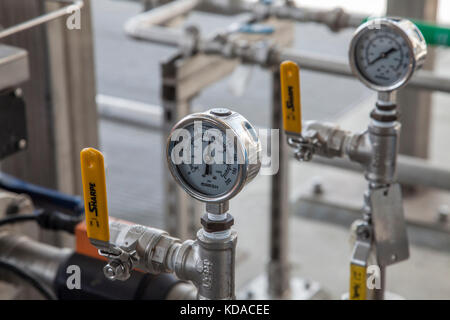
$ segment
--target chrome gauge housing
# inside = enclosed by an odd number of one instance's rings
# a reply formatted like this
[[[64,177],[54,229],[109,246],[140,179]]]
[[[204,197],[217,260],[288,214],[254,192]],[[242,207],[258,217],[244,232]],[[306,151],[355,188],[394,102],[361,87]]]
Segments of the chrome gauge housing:
[[[366,86],[377,91],[392,91],[398,89],[407,83],[415,71],[423,65],[427,54],[427,47],[423,36],[418,28],[409,20],[398,18],[376,18],[368,21],[360,26],[356,31],[353,37],[350,45],[349,56],[350,64],[352,71]]]
[[[229,200],[239,193],[245,185],[251,181],[259,172],[261,165],[260,159],[261,145],[255,129],[242,115],[224,108],[217,108],[205,112],[188,115],[176,124],[169,135],[166,147],[166,157],[169,169],[173,177],[186,192],[196,199],[205,202],[221,202]]]

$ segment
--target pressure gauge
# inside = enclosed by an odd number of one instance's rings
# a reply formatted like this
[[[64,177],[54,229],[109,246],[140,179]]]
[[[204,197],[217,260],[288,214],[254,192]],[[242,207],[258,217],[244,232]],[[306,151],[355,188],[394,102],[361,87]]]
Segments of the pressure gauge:
[[[254,127],[240,114],[224,108],[216,108],[203,113],[192,114],[184,118],[175,125],[170,134],[167,142],[166,155],[169,168],[171,173],[175,179],[192,197],[205,202],[222,202],[230,199],[240,192],[244,185],[251,181],[258,173],[261,165],[260,160],[261,145]]]
[[[354,74],[368,87],[378,91],[391,91],[399,88],[406,84],[416,69],[423,65],[427,52],[426,43],[419,29],[409,20],[397,18],[378,18],[370,20],[359,27],[356,31],[351,42],[349,54],[351,68]]]

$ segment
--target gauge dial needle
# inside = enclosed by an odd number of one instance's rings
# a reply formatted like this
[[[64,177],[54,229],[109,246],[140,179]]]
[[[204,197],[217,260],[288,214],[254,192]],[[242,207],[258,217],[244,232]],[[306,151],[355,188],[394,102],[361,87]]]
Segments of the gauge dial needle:
[[[386,58],[388,55],[392,53],[397,51],[397,49],[393,47],[388,50],[384,52],[383,52],[376,58],[370,62],[369,61],[369,65],[371,65],[378,61],[378,60]]]
[[[207,164],[206,163],[205,170],[203,176],[210,175],[211,173],[211,166]]]

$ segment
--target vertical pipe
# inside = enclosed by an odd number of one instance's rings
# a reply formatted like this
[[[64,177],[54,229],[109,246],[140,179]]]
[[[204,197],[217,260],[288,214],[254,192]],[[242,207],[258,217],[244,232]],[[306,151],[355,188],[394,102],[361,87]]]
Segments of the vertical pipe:
[[[402,114],[402,134],[400,138],[400,153],[406,155],[424,158],[428,158],[428,149],[430,136],[432,93],[419,91],[412,88],[406,88],[401,90],[398,94],[397,102]],[[396,16],[402,16],[417,19],[436,22],[436,17],[438,0],[388,0],[386,14]],[[432,48],[428,48],[427,60],[423,68],[429,70],[433,70],[434,60],[434,52]],[[412,187],[408,187],[405,191],[409,190],[413,191]]]
[[[279,69],[272,71],[272,81],[273,85],[272,90],[272,128],[276,129],[280,129],[279,140],[279,168],[278,173],[272,176],[271,187],[271,211],[270,234],[270,257],[268,275],[268,287],[270,298],[282,298],[289,294],[290,284],[290,268],[288,260],[288,220],[289,216],[288,197],[288,145],[285,143],[286,139],[282,126],[282,112],[281,99],[280,76]]]

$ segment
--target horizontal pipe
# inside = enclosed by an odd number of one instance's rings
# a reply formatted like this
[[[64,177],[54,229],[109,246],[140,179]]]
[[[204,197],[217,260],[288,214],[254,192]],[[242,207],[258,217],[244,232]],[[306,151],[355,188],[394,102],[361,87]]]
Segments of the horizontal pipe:
[[[124,27],[125,33],[129,36],[137,39],[146,40],[170,46],[178,46],[183,39],[183,31],[181,30],[165,27],[163,25],[178,17],[188,13],[200,3],[200,0],[177,0],[140,14],[131,18],[126,22]]]
[[[0,232],[0,259],[8,262],[28,272],[33,275],[45,286],[52,289],[60,264],[68,258],[72,254],[72,250],[67,248],[58,248],[42,243],[37,242],[25,236],[13,233],[5,232]]]
[[[339,7],[331,9],[323,9],[308,7],[303,7],[280,5],[268,5],[260,3],[252,3],[240,2],[231,4],[226,1],[213,1],[205,1],[195,9],[202,11],[228,15],[234,15],[245,12],[252,13],[261,19],[269,17],[275,17],[279,19],[285,19],[298,22],[311,22],[323,24],[327,26],[333,31],[339,31],[346,28],[356,28],[373,17],[367,15],[350,13]],[[433,24],[418,20],[412,20],[422,33],[428,45],[433,45],[450,46],[450,28]]]
[[[162,108],[159,106],[149,105],[142,103],[118,98],[99,95],[97,101],[99,114],[102,119],[111,120],[151,130],[161,130],[162,126]],[[417,158],[403,155],[399,155],[397,169],[399,182],[411,185],[421,185],[450,191],[450,168],[442,168],[424,160]],[[313,162],[358,172],[362,172],[363,168],[357,163],[341,158],[326,158],[318,156],[313,158]]]
[[[157,26],[153,26],[150,28],[146,27],[146,28],[137,27],[132,30],[129,28],[125,30],[128,35],[133,38],[139,40],[146,40],[151,42],[160,44],[172,47],[179,47],[182,43],[184,34],[183,30],[164,27]]]
[[[84,2],[80,0],[75,0],[72,4],[51,12],[32,19],[28,21],[19,24],[5,29],[0,31],[0,39],[2,39],[12,35],[16,33],[21,32],[34,27],[48,22],[56,19],[60,17],[68,15],[73,14],[74,11],[80,10],[84,6]]]
[[[295,62],[303,69],[349,77],[354,77],[354,76],[347,61],[340,60],[333,57],[322,56],[292,49],[287,48],[283,49],[275,49],[274,59],[270,61],[272,65],[276,65],[286,60],[290,60]],[[188,42],[189,35],[180,30],[157,26],[148,27],[142,21],[137,23],[134,17],[127,25],[126,30],[127,34],[132,37],[151,42],[155,42],[175,47],[180,47],[182,43]],[[438,75],[433,72],[425,70],[418,70],[408,83],[408,87],[428,90],[445,92],[450,93],[450,78]],[[225,43],[202,38],[197,41],[201,44],[199,49],[205,53],[209,53],[225,55],[231,54],[225,50],[227,47]],[[239,52],[235,52],[233,57],[242,58],[241,55],[246,53]],[[259,61],[252,61],[252,57],[245,56],[247,62],[259,63]],[[195,40],[190,42],[194,44]]]
[[[149,130],[162,130],[163,118],[163,109],[161,106],[153,105],[127,99],[126,99],[98,94],[96,98],[98,113],[101,119],[112,121],[132,126]]]
[[[339,60],[332,57],[328,57],[301,51],[290,49],[284,49],[279,52],[277,64],[283,62],[281,61],[290,60],[296,62],[301,68],[318,72],[321,72],[343,76],[353,77],[349,64],[345,61]],[[438,91],[450,93],[450,78],[438,75],[432,72],[425,70],[419,70],[411,79],[407,85],[409,87],[421,89]]]
[[[397,159],[397,178],[400,183],[408,185],[418,185],[450,191],[450,168],[443,168],[435,165],[426,160],[422,160],[418,158],[404,155],[399,155]],[[358,164],[347,159],[339,158],[335,158],[313,157],[313,163],[316,163],[358,172],[362,172],[363,168]]]
[[[80,260],[73,260],[73,250],[68,248],[58,248],[47,244],[41,243],[22,235],[6,231],[0,232],[0,260],[5,261],[30,274],[35,277],[43,285],[59,295],[61,285],[66,285],[65,280],[62,284],[57,279],[62,267],[64,268],[72,263]],[[172,300],[196,300],[196,290],[192,284],[179,281],[175,281],[171,289],[169,290],[165,299]],[[146,287],[142,287],[140,291],[141,299],[144,299],[159,295],[164,286],[171,283],[167,278],[166,274],[154,276],[153,282],[146,280]],[[99,286],[97,282],[93,282],[88,285],[92,286],[90,290],[82,286],[83,291],[72,294],[77,299],[92,299],[93,289],[95,295],[101,296],[103,286]],[[96,278],[99,276],[103,277],[101,268],[95,269],[99,266],[90,258],[85,258],[80,261],[86,261],[92,265],[92,268],[83,269],[82,272],[95,273],[93,274],[84,275],[85,279]],[[108,287],[115,289],[108,296],[115,296],[114,292],[118,292],[117,289],[124,285],[119,282]],[[150,290],[159,290],[160,292],[153,292]],[[125,291],[131,291],[129,286]],[[78,291],[67,289],[63,289],[67,291]],[[122,297],[119,293],[116,297]],[[154,280],[160,277],[159,281]]]

